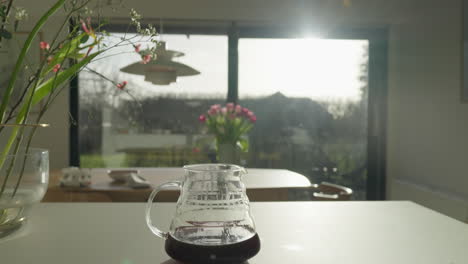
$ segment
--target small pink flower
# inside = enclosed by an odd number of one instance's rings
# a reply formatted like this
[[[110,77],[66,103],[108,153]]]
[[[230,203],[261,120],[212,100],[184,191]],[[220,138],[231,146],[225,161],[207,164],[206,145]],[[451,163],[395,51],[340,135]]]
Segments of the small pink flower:
[[[240,114],[242,110],[242,107],[240,105],[236,105],[235,108],[235,112],[238,114]]]
[[[206,120],[206,116],[204,115],[200,115],[199,118],[198,118],[201,123],[204,123]]]
[[[213,105],[209,108],[215,110],[217,111],[221,109],[221,105],[220,104],[216,104],[214,105]]]
[[[247,117],[249,117],[249,118],[255,115],[254,114],[252,111],[248,111],[247,113]]]
[[[47,63],[50,64],[50,63],[53,59],[53,57],[52,56],[48,56],[47,59]]]
[[[226,106],[228,111],[230,111],[234,110],[234,103],[227,103]]]
[[[89,57],[88,56],[94,47],[95,46],[90,46],[88,49],[86,54],[85,57]]]
[[[224,106],[221,110],[222,114],[224,114],[224,116],[227,112],[227,108],[225,107]]]
[[[257,117],[254,115],[253,115],[249,117],[250,121],[253,123],[255,123],[257,121]]]
[[[242,114],[247,115],[247,114],[250,110],[249,109],[244,107],[243,109],[242,107]]]
[[[211,115],[216,115],[218,112],[218,110],[214,109],[210,109],[209,111],[208,109],[208,113],[207,111],[208,115],[213,116]]]
[[[89,36],[91,33],[86,24],[85,21],[81,20],[80,23],[81,21],[81,26],[84,32],[88,34]],[[88,21],[90,21],[89,18]]]
[[[40,49],[45,50],[49,50],[50,48],[50,47],[49,43],[45,42],[46,41],[42,41],[38,44],[40,45]]]
[[[140,51],[141,44],[136,44],[138,45],[134,45],[135,51],[137,53],[141,52]]]
[[[142,58],[142,62],[140,63],[145,64],[146,64],[150,62],[152,57],[149,53],[148,55],[144,55]]]
[[[221,106],[218,104],[214,104],[216,105],[212,105],[208,111],[209,116],[210,115],[214,115],[218,114],[221,110]]]
[[[122,81],[124,82],[119,83],[116,85],[118,89],[119,88],[121,90],[123,90],[127,84],[129,82],[126,81]]]
[[[53,68],[53,72],[56,73],[60,70],[61,66],[60,64],[56,64]]]

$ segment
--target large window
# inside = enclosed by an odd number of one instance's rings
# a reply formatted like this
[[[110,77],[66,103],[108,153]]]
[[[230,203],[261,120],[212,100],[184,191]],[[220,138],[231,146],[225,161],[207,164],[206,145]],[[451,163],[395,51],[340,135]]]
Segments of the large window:
[[[164,35],[163,39],[167,44],[166,49],[184,53],[184,55],[173,59],[178,62],[183,63],[199,71],[202,74],[178,78],[177,82],[166,85],[157,85],[145,80],[145,76],[126,73],[120,70],[125,67],[142,59],[134,51],[132,46],[124,46],[115,52],[117,55],[99,59],[88,67],[92,70],[82,72],[79,77],[79,89],[80,115],[79,122],[80,162],[82,167],[156,167],[181,166],[188,163],[203,162],[211,162],[212,152],[199,150],[196,143],[206,136],[201,133],[201,127],[197,121],[198,115],[214,103],[224,103],[227,92],[227,36],[189,35]],[[96,71],[118,82],[128,81],[124,92],[91,71]],[[120,40],[121,34],[115,33],[104,39],[108,46]]]
[[[133,47],[123,47],[120,55],[98,60],[90,66],[91,70],[99,71],[118,81],[127,81],[129,93],[123,92],[90,72],[84,71],[79,76],[79,152],[79,164],[84,167],[167,167],[204,162],[217,162],[212,136],[205,133],[198,121],[198,116],[212,104],[233,101],[252,109],[257,115],[257,123],[249,135],[250,151],[242,156],[243,166],[263,168],[283,168],[298,172],[308,177],[313,182],[327,181],[351,187],[354,191],[356,199],[372,199],[383,198],[383,167],[382,163],[384,118],[373,118],[384,116],[384,104],[380,104],[385,90],[385,66],[384,45],[363,34],[351,36],[328,38],[313,38],[257,37],[250,32],[246,35],[228,29],[225,34],[212,35],[194,34],[165,34],[163,38],[168,48],[186,54],[173,60],[197,69],[201,74],[181,78],[169,85],[158,85],[145,81],[146,77],[122,72],[122,68],[140,60],[139,56],[131,52]],[[113,33],[104,40],[110,44],[120,37],[119,33]],[[382,83],[372,81],[372,75],[379,75]],[[374,119],[381,123],[373,123]]]
[[[247,106],[257,114],[258,124],[250,136],[251,146],[247,164],[256,167],[286,168],[308,176],[314,182],[328,181],[351,187],[355,191],[354,198],[365,199],[367,155],[367,92],[368,40],[312,39],[263,39],[248,38],[239,40],[239,89],[240,103]]]

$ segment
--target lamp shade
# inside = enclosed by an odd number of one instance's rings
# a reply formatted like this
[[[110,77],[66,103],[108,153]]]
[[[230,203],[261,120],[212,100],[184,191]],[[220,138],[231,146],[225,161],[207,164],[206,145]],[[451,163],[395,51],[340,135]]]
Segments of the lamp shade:
[[[157,48],[156,53],[157,57],[146,64],[139,62],[131,64],[121,69],[122,72],[130,73],[131,74],[144,75],[146,81],[159,85],[168,85],[171,83],[176,82],[178,76],[190,76],[200,74],[200,72],[190,66],[171,60],[174,58],[183,56],[185,53],[166,49],[166,43],[161,41]]]

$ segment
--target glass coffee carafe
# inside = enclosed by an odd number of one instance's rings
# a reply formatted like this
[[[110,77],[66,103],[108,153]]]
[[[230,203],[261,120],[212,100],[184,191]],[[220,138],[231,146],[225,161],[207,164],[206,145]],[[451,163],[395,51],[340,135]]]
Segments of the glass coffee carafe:
[[[146,221],[148,226],[154,234],[165,239],[165,248],[168,255],[177,260],[189,263],[233,263],[242,262],[256,255],[260,248],[260,241],[255,229],[254,221],[250,213],[249,201],[246,193],[246,189],[241,179],[247,170],[239,166],[227,164],[201,164],[184,166],[185,173],[184,180],[165,183],[154,189],[149,198],[146,210]],[[169,232],[164,232],[153,226],[150,216],[153,200],[157,193],[162,189],[179,187],[181,191],[176,207],[176,213],[171,223]]]

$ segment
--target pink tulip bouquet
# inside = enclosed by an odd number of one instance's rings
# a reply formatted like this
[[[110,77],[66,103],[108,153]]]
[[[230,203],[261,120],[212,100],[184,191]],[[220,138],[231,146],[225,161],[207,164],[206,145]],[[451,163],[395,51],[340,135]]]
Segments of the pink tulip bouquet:
[[[206,114],[199,115],[199,121],[205,124],[209,133],[211,133],[215,136],[217,149],[219,150],[221,145],[229,145],[239,149],[244,152],[248,151],[248,147],[249,147],[246,135],[253,127],[257,119],[254,113],[250,110],[242,106],[231,103],[227,103],[224,107],[218,104],[212,105]]]

